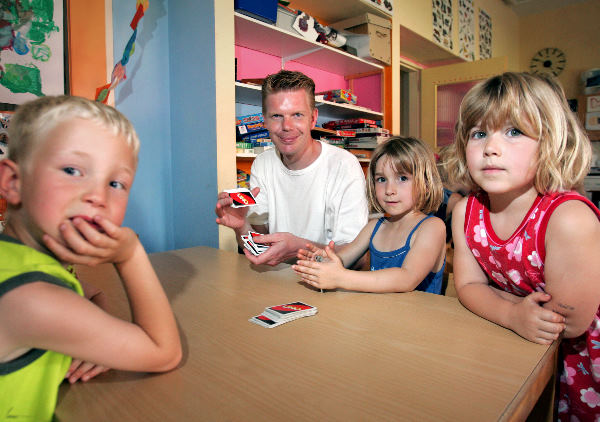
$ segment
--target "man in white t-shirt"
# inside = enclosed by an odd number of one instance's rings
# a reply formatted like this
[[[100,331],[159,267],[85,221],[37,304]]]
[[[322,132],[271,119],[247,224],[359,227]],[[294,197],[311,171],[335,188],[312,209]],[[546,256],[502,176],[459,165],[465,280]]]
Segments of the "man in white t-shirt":
[[[264,120],[275,148],[258,155],[252,165],[250,184],[258,205],[252,207],[231,208],[232,201],[225,192],[219,193],[216,207],[217,223],[235,229],[239,245],[243,245],[240,236],[251,230],[266,234],[256,238],[256,242],[271,244],[267,251],[256,257],[246,250],[245,254],[252,263],[275,265],[295,257],[298,250],[310,242],[322,247],[332,241],[339,245],[352,241],[367,222],[368,216],[364,174],[357,159],[347,151],[313,139],[310,132],[316,125],[318,113],[314,101],[315,86],[313,80],[301,73],[283,70],[275,74],[269,75],[263,83],[262,94]]]

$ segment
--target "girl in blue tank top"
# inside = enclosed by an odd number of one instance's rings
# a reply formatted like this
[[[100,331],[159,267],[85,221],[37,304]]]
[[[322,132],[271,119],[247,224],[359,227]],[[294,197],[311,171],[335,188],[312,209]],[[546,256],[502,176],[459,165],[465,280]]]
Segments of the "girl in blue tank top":
[[[406,292],[417,290],[440,294],[445,260],[445,226],[443,221],[428,214],[436,211],[443,199],[443,189],[433,154],[425,144],[414,138],[393,137],[375,150],[370,163],[367,178],[367,195],[373,212],[384,213],[384,217],[370,220],[353,241],[335,250],[333,242],[323,248],[319,245],[307,244],[307,249],[299,249],[297,264],[292,267],[304,282],[321,289],[342,288],[348,290],[371,292]],[[371,271],[356,271],[348,269],[364,255],[368,248],[370,252]]]

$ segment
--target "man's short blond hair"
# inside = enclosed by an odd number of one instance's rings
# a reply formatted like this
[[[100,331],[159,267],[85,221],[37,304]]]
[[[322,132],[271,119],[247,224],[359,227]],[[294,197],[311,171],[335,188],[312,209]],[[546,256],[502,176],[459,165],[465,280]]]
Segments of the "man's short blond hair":
[[[266,114],[266,100],[269,95],[283,91],[292,91],[303,90],[307,93],[309,102],[310,109],[314,111],[315,105],[315,83],[311,78],[302,73],[297,71],[282,70],[277,73],[268,75],[263,81],[262,90],[262,106],[263,114]]]

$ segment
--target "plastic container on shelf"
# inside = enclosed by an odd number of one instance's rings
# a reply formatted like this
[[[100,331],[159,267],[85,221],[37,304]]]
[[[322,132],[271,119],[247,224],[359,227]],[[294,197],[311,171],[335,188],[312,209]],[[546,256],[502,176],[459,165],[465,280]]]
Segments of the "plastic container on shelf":
[[[234,0],[234,6],[235,10],[241,13],[259,20],[273,24],[275,24],[277,19],[277,7],[278,3],[277,0]]]

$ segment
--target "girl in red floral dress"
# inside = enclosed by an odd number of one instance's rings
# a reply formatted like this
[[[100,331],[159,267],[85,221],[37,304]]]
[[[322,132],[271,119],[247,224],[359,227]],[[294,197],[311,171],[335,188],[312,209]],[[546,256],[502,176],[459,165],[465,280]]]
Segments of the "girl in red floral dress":
[[[473,193],[458,204],[453,212],[454,275],[458,297],[465,307],[484,318],[510,329],[530,341],[547,345],[561,337],[560,380],[555,418],[562,421],[600,421],[600,211],[587,199],[573,190],[580,187],[591,163],[591,143],[567,104],[561,85],[548,78],[521,73],[505,73],[478,84],[462,100],[456,131],[455,153],[451,160],[449,172],[460,182],[471,186]]]

